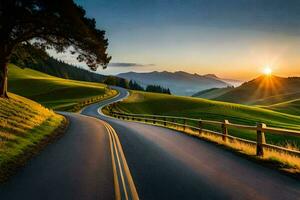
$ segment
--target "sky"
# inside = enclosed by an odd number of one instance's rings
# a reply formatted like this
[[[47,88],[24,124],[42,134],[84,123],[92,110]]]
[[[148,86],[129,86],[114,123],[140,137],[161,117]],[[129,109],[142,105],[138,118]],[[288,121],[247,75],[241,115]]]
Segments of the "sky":
[[[184,71],[201,74],[213,73],[221,77],[243,80],[248,80],[261,74],[264,68],[268,66],[272,68],[275,74],[283,76],[300,76],[300,0],[146,0],[76,0],[76,3],[84,7],[88,16],[96,19],[98,28],[105,30],[109,43],[108,53],[113,57],[111,63],[106,70],[99,69],[98,72],[104,74],[115,74],[130,71],[146,72],[151,71]],[[55,55],[71,63],[77,64],[76,60],[69,55]]]

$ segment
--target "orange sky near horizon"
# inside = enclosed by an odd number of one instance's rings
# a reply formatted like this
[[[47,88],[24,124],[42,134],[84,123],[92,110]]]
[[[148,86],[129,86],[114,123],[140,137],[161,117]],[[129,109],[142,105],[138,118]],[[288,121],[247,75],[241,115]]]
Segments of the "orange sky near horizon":
[[[206,74],[215,74],[220,77],[245,81],[255,78],[263,73],[263,69],[268,66],[272,69],[274,75],[286,77],[296,76],[300,76],[300,36],[294,35],[252,31],[230,30],[220,32],[214,28],[207,28],[204,30],[195,30],[191,33],[181,32],[177,31],[172,37],[168,35],[171,30],[158,30],[157,34],[164,33],[161,37],[162,40],[159,46],[155,42],[156,36],[143,36],[143,38],[138,37],[138,29],[132,37],[128,39],[131,44],[130,48],[121,45],[119,41],[111,40],[108,51],[112,58],[112,63],[116,63],[120,62],[137,64],[137,66],[129,67],[115,67],[110,66],[105,70],[100,69],[96,72],[103,74],[116,74],[131,71],[141,72],[160,71],[185,71],[189,73]],[[69,55],[57,56],[61,59],[73,64],[85,66],[77,62],[75,58]],[[56,55],[52,51],[51,55]],[[149,39],[146,42],[145,37]],[[147,48],[143,47],[147,44]]]
[[[136,67],[133,71],[185,71],[191,73],[206,74],[208,73],[215,74],[221,77],[243,80],[248,80],[256,77],[262,74],[263,68],[270,65],[275,75],[287,77],[290,76],[300,76],[300,37],[295,34],[285,34],[255,31],[249,30],[225,30],[217,28],[207,28],[204,30],[194,30],[188,33],[184,31],[173,32],[173,36],[167,35],[172,30],[159,30],[156,34],[162,34],[161,38],[163,41],[158,45],[150,39],[147,41],[136,37],[132,38],[132,45],[131,49],[124,47],[126,49],[118,48],[112,62],[121,60],[134,63],[153,64],[156,66],[142,67]],[[141,49],[146,43],[148,48],[141,51],[136,50]],[[110,49],[115,50],[114,40]]]

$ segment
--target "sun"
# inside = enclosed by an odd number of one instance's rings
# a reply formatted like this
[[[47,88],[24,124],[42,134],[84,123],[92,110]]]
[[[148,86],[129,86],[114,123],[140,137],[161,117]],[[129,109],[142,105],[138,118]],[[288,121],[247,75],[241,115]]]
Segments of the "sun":
[[[266,67],[263,69],[263,73],[268,76],[270,76],[272,73],[272,69],[270,67]]]

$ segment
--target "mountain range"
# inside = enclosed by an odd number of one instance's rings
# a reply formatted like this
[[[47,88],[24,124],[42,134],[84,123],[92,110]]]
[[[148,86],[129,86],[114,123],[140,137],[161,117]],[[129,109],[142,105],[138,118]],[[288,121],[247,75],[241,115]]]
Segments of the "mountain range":
[[[213,88],[219,88],[232,86],[231,82],[222,79],[213,74],[200,75],[198,74],[191,74],[183,71],[171,72],[164,71],[162,72],[154,71],[152,72],[141,73],[135,72],[130,72],[118,74],[117,76],[123,78],[130,80],[134,80],[143,86],[153,84],[161,85],[161,86],[169,88],[171,90],[172,94],[184,96],[190,96],[199,91],[208,89]],[[232,80],[233,82],[236,80]]]

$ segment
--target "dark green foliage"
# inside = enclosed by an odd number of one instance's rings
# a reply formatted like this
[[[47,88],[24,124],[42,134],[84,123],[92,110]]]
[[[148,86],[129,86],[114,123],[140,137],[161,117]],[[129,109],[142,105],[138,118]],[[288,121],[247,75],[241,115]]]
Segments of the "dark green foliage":
[[[131,80],[129,82],[125,79],[113,76],[108,76],[104,81],[105,84],[109,85],[118,86],[127,89],[142,91],[160,93],[171,94],[169,88],[165,88],[161,86],[157,85],[148,85],[146,88],[146,90],[135,81]]]
[[[131,80],[129,82],[129,88],[132,90],[144,91],[145,89],[135,81]]]
[[[7,64],[9,63],[12,52],[20,44],[30,42],[40,48],[51,48],[59,52],[63,52],[67,50],[71,47],[71,54],[77,53],[77,58],[79,62],[85,62],[92,70],[96,70],[99,66],[106,67],[111,58],[106,52],[109,41],[105,37],[105,32],[96,28],[96,21],[87,17],[84,9],[73,2],[73,0],[1,0],[0,3],[0,87],[0,96],[7,97]]]
[[[89,71],[66,63],[53,58],[48,55],[44,50],[35,48],[35,47],[29,44],[25,44],[17,47],[13,53],[11,58],[11,62],[16,65],[24,68],[27,67],[51,75],[62,78],[82,81],[95,82],[103,82],[106,76],[100,74],[94,73]]]
[[[113,76],[108,76],[104,81],[105,84],[109,85],[118,86],[124,88],[129,89],[129,84],[127,80],[125,79]]]
[[[148,92],[163,93],[167,94],[171,94],[170,90],[169,88],[165,88],[161,86],[157,85],[149,85],[146,87],[146,91]]]

